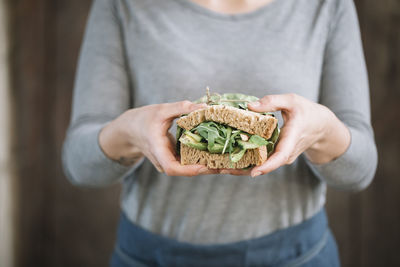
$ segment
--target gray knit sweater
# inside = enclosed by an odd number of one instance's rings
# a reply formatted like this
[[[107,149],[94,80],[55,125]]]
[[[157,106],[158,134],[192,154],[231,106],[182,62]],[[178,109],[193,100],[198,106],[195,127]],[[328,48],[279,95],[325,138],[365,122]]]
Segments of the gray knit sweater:
[[[201,7],[188,0],[95,0],[90,14],[77,72],[71,122],[64,145],[63,160],[66,174],[72,182],[80,185],[103,186],[119,182],[123,184],[122,208],[132,222],[155,233],[182,241],[201,244],[224,243],[258,237],[301,222],[318,212],[325,204],[326,185],[342,189],[357,190],[365,188],[373,178],[377,163],[377,154],[371,126],[368,82],[355,7],[352,0],[277,0],[253,12],[233,15],[220,14]],[[239,92],[260,97],[268,94],[295,93],[327,106],[350,128],[352,144],[344,154],[332,162],[315,166],[301,156],[293,163],[256,179],[226,175],[187,177],[171,177],[159,173],[146,158],[131,168],[122,166],[106,157],[98,145],[98,134],[102,127],[128,109],[150,104],[196,99],[204,94],[204,89],[207,85],[218,93]]]

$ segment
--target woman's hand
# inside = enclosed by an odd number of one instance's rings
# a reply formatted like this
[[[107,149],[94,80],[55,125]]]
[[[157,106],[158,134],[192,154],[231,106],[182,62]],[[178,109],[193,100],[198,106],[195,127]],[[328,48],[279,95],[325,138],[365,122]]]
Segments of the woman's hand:
[[[222,172],[238,175],[246,175],[250,174],[254,177],[259,175],[268,173],[284,165],[293,163],[300,154],[304,152],[306,157],[313,163],[318,164],[326,163],[338,157],[345,152],[350,143],[350,134],[347,128],[327,107],[313,102],[303,97],[293,94],[287,94],[283,95],[269,95],[264,97],[257,102],[249,103],[249,109],[258,112],[268,112],[281,110],[282,116],[284,120],[284,126],[281,130],[279,141],[274,152],[263,165],[255,167],[248,172],[239,170],[231,171],[225,170]]]
[[[259,112],[266,111],[276,111],[281,110],[282,116],[285,122],[280,134],[280,138],[275,151],[267,161],[262,165],[252,169],[251,174],[253,177],[270,172],[284,165],[293,163],[300,154],[304,152],[307,158],[312,162],[316,164],[321,164],[329,162],[336,158],[345,152],[350,143],[350,134],[347,128],[327,107],[313,102],[303,97],[293,94],[287,94],[285,95],[273,95],[265,96],[257,102],[249,104],[249,109]]]
[[[175,139],[168,131],[172,124],[173,120],[183,114],[189,113],[197,109],[206,107],[206,104],[194,104],[189,101],[184,101],[180,102],[151,105],[132,109],[127,111],[104,127],[99,136],[99,142],[102,149],[108,157],[125,165],[131,165],[144,155],[152,162],[159,172],[164,172],[170,176],[192,176],[202,174],[216,173],[216,171],[208,170],[207,167],[200,165],[190,165],[182,166],[178,160],[175,151]]]

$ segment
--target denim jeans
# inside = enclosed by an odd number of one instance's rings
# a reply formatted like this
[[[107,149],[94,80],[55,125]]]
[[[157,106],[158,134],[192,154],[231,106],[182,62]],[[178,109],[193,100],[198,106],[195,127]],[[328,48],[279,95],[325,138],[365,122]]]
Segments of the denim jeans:
[[[112,256],[111,267],[146,266],[188,266],[192,267],[217,266],[283,266],[336,267],[340,265],[337,247],[333,236],[328,226],[325,210],[323,209],[311,218],[301,223],[258,238],[225,244],[198,245],[176,241],[150,232],[130,222],[126,216],[122,213],[118,230],[116,247]]]

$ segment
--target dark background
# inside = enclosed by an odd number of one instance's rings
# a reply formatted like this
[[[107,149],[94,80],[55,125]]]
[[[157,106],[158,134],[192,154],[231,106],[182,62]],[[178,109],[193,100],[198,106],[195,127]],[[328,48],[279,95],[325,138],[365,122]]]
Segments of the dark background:
[[[17,231],[17,266],[107,266],[114,242],[114,235],[119,213],[119,186],[99,189],[89,189],[72,187],[63,175],[60,160],[61,146],[69,120],[71,99],[76,63],[87,16],[92,1],[84,0],[9,0],[11,51],[12,89],[15,112],[14,152],[16,157],[18,202],[16,207]],[[400,266],[400,254],[398,250],[400,239],[400,144],[400,0],[356,0],[370,80],[372,108],[372,120],[379,152],[379,167],[374,181],[368,189],[360,193],[329,191],[327,205],[331,225],[338,241],[343,266]]]

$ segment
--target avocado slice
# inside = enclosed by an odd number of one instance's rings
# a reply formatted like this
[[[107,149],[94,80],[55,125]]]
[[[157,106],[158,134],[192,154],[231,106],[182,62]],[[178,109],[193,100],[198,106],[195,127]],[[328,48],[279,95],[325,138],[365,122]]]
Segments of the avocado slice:
[[[207,144],[205,143],[199,142],[194,139],[188,135],[184,134],[180,137],[179,141],[183,144],[196,149],[201,150],[207,150]]]

